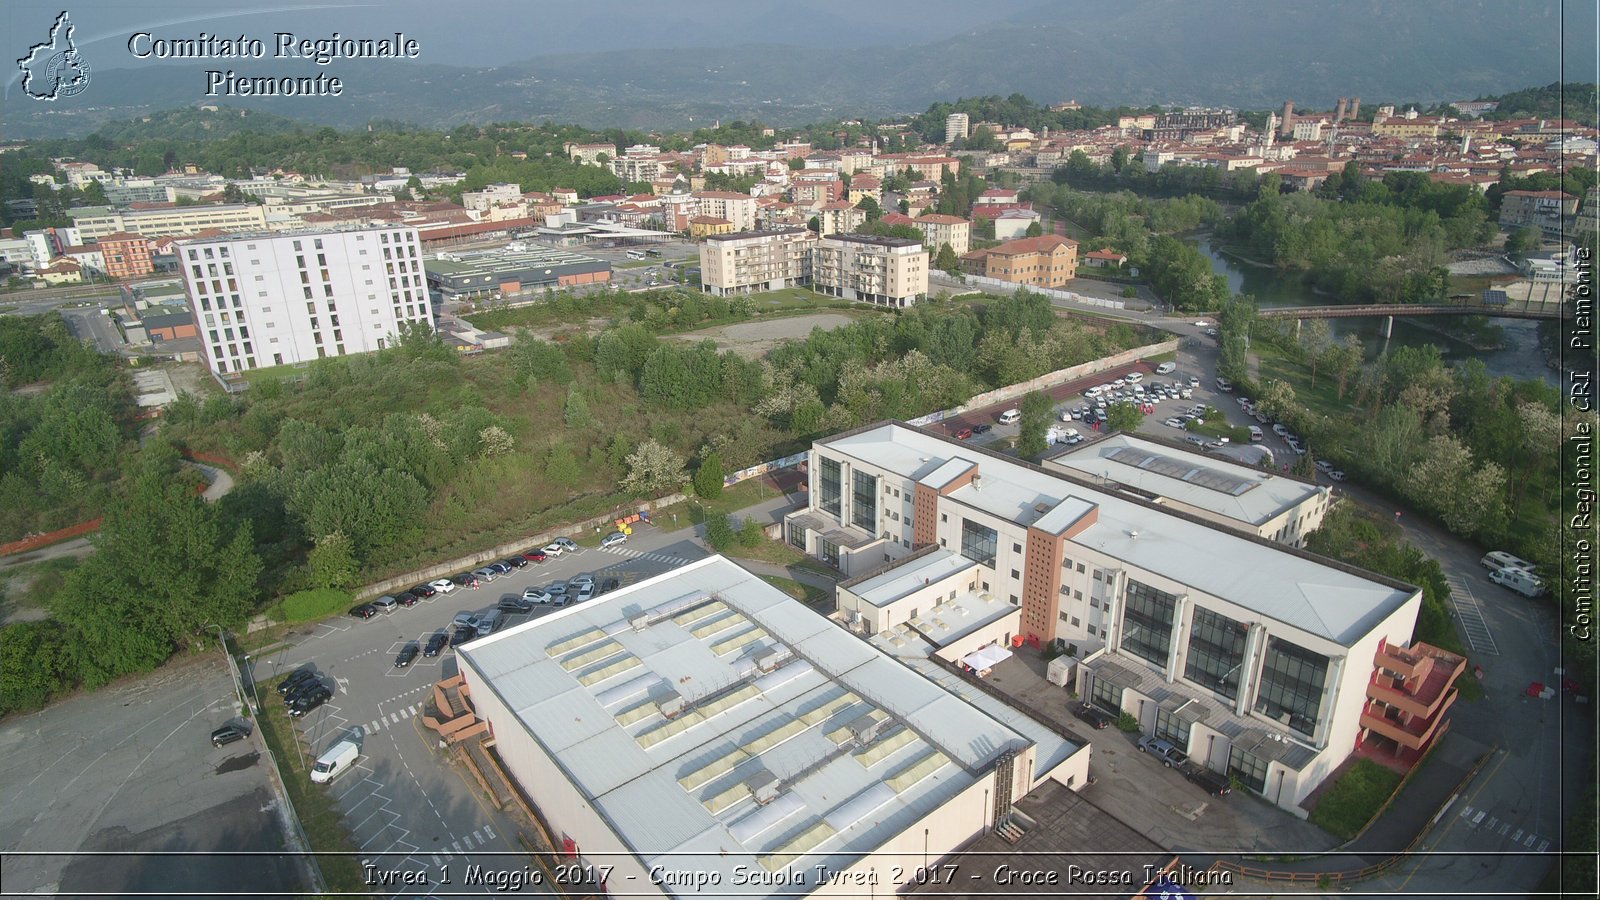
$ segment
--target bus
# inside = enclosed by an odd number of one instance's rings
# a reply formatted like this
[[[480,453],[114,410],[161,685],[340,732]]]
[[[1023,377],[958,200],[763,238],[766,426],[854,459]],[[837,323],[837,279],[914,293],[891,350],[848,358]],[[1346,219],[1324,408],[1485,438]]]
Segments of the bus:
[[[646,258],[644,251],[636,250],[627,250],[626,255],[629,259],[638,260],[642,260]]]

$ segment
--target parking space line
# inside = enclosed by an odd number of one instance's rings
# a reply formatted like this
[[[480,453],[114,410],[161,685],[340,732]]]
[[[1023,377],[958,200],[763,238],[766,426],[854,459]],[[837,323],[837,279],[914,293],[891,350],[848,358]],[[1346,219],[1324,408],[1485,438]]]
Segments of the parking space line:
[[[497,837],[491,826],[485,825],[483,830],[487,835],[490,839]]]
[[[1544,839],[1539,845],[1535,852],[1542,853],[1546,852],[1550,845],[1550,841]]]
[[[407,713],[408,717],[417,714],[417,705],[412,705],[409,709]]]

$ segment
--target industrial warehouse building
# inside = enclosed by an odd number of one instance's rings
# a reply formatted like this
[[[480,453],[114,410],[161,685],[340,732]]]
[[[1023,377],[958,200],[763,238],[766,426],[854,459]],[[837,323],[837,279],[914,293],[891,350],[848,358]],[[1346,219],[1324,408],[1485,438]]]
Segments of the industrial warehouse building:
[[[425,260],[424,265],[429,286],[447,301],[487,296],[504,296],[549,288],[553,289],[610,282],[612,270],[610,263],[561,249],[512,245],[513,249],[489,250],[478,252],[441,252]]]
[[[903,423],[883,422],[817,441],[809,454],[809,507],[785,516],[785,538],[794,546],[858,577],[839,586],[839,614],[853,627],[921,641],[955,640],[979,618],[986,634],[1029,647],[1060,646],[1072,662],[1069,678],[1083,697],[1113,713],[1128,711],[1145,731],[1173,741],[1199,763],[1230,774],[1271,802],[1305,817],[1301,802],[1356,749],[1410,764],[1443,732],[1463,659],[1411,641],[1421,601],[1420,589],[1227,526],[1191,491],[1183,507],[1123,489],[1144,456],[1159,455],[1181,463],[1180,453],[1122,444],[1134,454],[1103,473],[1118,484],[1071,475],[1073,463],[1049,470]],[[1181,494],[1182,474],[1173,467],[1149,493]],[[1267,506],[1310,502],[1294,491]]]
[[[905,640],[852,634],[728,560],[714,556],[466,645],[459,652],[460,669],[478,716],[488,722],[499,755],[572,856],[613,868],[605,888],[636,896],[691,896],[702,892],[762,896],[893,894],[929,858],[937,859],[990,831],[1010,814],[1013,800],[1050,781],[1074,790],[1087,782],[1089,749],[976,689],[947,665],[911,650]],[[866,593],[901,589],[884,583],[861,588]]]

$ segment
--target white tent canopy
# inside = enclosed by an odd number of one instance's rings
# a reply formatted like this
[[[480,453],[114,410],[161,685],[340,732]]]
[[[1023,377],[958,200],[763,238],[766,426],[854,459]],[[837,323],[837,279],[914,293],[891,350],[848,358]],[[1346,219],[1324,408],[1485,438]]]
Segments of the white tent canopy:
[[[974,669],[981,670],[989,669],[1013,655],[1011,651],[1001,646],[991,645],[980,649],[964,657],[963,662],[968,666]]]

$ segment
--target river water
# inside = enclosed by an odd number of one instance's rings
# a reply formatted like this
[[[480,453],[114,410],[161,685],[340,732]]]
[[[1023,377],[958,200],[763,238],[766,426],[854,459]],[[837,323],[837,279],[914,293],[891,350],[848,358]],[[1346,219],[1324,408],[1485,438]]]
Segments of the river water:
[[[1386,342],[1382,335],[1384,318],[1337,318],[1328,320],[1335,340],[1354,332],[1362,341],[1369,359],[1402,346],[1438,345],[1446,362],[1475,357],[1483,360],[1489,373],[1494,376],[1506,376],[1517,380],[1538,379],[1559,386],[1558,372],[1547,365],[1538,344],[1538,320],[1496,319],[1490,321],[1503,330],[1503,346],[1498,350],[1483,351],[1403,319],[1395,320],[1392,336]],[[1210,259],[1216,272],[1227,277],[1232,292],[1252,295],[1261,307],[1320,306],[1330,305],[1330,298],[1319,297],[1294,273],[1249,265],[1215,251],[1208,235],[1197,235],[1187,240]]]

